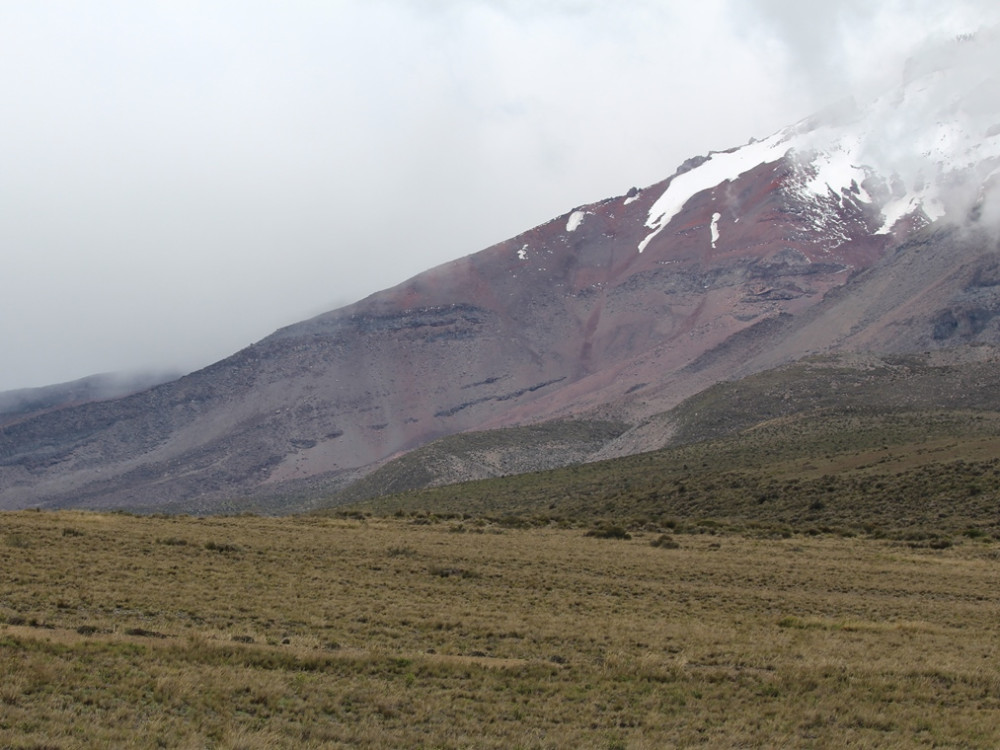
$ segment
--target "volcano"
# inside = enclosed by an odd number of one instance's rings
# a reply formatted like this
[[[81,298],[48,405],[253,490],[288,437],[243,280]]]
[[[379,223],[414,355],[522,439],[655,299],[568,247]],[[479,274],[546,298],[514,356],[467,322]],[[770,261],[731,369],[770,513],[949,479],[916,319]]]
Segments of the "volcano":
[[[0,425],[0,508],[81,507],[202,512],[303,509],[322,494],[343,490],[392,459],[440,438],[518,426],[565,424],[575,428],[537,455],[531,469],[657,448],[670,438],[653,417],[714,383],[762,371],[810,355],[837,351],[913,352],[1000,343],[1000,275],[994,195],[1000,163],[1000,114],[984,104],[998,81],[988,69],[970,78],[964,63],[977,47],[996,39],[958,39],[943,58],[913,61],[901,86],[866,104],[844,103],[764,139],[690,159],[660,183],[579,207],[495,246],[437,267],[347,307],[289,326],[203,370],[131,395],[44,410]],[[506,471],[501,459],[479,472]]]

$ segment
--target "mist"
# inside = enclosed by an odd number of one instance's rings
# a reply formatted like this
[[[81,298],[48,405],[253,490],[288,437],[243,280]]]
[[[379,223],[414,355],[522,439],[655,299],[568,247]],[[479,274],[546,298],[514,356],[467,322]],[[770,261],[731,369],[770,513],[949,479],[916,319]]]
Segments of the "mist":
[[[276,328],[365,297],[435,265],[478,251],[580,205],[662,180],[687,158],[765,136],[849,95],[861,102],[903,79],[907,59],[928,55],[941,41],[990,29],[999,14],[986,2],[830,3],[815,7],[778,0],[697,3],[477,0],[198,3],[40,2],[0,5],[0,91],[8,105],[0,127],[0,232],[4,293],[0,297],[0,390],[62,382],[98,372],[200,368],[264,337]],[[998,89],[982,72],[997,69],[995,37],[987,52],[951,61],[967,101],[980,97],[986,122]],[[924,165],[894,139],[871,140],[869,153],[915,180]]]

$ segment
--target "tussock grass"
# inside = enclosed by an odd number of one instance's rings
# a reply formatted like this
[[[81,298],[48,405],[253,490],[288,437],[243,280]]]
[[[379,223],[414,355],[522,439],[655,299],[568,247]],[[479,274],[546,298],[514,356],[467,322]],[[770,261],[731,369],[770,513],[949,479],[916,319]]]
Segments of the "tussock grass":
[[[546,747],[1000,747],[1000,687],[996,543],[960,536],[949,549],[918,548],[893,540],[796,533],[786,539],[727,533],[679,535],[681,545],[664,550],[660,532],[632,529],[630,539],[598,539],[554,524],[513,528],[466,519],[467,533],[453,533],[454,519],[399,519],[134,517],[126,515],[24,512],[0,515],[0,537],[24,541],[0,546],[0,747]]]

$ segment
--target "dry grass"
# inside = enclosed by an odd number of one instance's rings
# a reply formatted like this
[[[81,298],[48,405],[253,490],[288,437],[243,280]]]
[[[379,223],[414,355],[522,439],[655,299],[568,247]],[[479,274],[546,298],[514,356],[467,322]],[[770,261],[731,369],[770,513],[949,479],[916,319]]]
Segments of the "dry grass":
[[[651,545],[661,534],[633,531],[631,540],[586,537],[582,530],[506,529],[446,522],[417,525],[405,520],[202,518],[26,512],[0,515],[0,747],[605,747],[1000,747],[999,563],[996,543],[969,539],[945,550],[914,549],[884,540],[803,536],[769,540],[736,535],[678,535],[679,548]]]

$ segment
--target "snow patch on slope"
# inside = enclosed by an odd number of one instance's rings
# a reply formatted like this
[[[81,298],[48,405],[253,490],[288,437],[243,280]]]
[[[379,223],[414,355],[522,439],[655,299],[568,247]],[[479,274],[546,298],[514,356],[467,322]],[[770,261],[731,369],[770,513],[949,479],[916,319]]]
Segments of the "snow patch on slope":
[[[846,134],[843,138],[834,140],[825,151],[816,154],[809,164],[810,170],[813,174],[803,187],[806,193],[819,197],[842,194],[842,190],[849,189],[865,202],[870,204],[871,198],[862,186],[868,174],[860,164],[860,143],[854,134]]]
[[[718,222],[722,215],[718,212],[713,213],[710,227],[711,243],[712,249],[715,249],[720,236],[718,226]]]
[[[725,181],[735,179],[745,172],[761,164],[777,160],[786,154],[789,149],[789,136],[782,130],[764,141],[753,142],[734,151],[711,153],[704,163],[687,172],[674,176],[660,198],[651,206],[645,226],[653,230],[640,242],[638,249],[640,254],[683,208],[689,199],[700,192],[716,186]]]
[[[577,210],[572,212],[569,216],[566,227],[566,232],[573,232],[581,225],[586,215],[586,212],[581,210]]]

